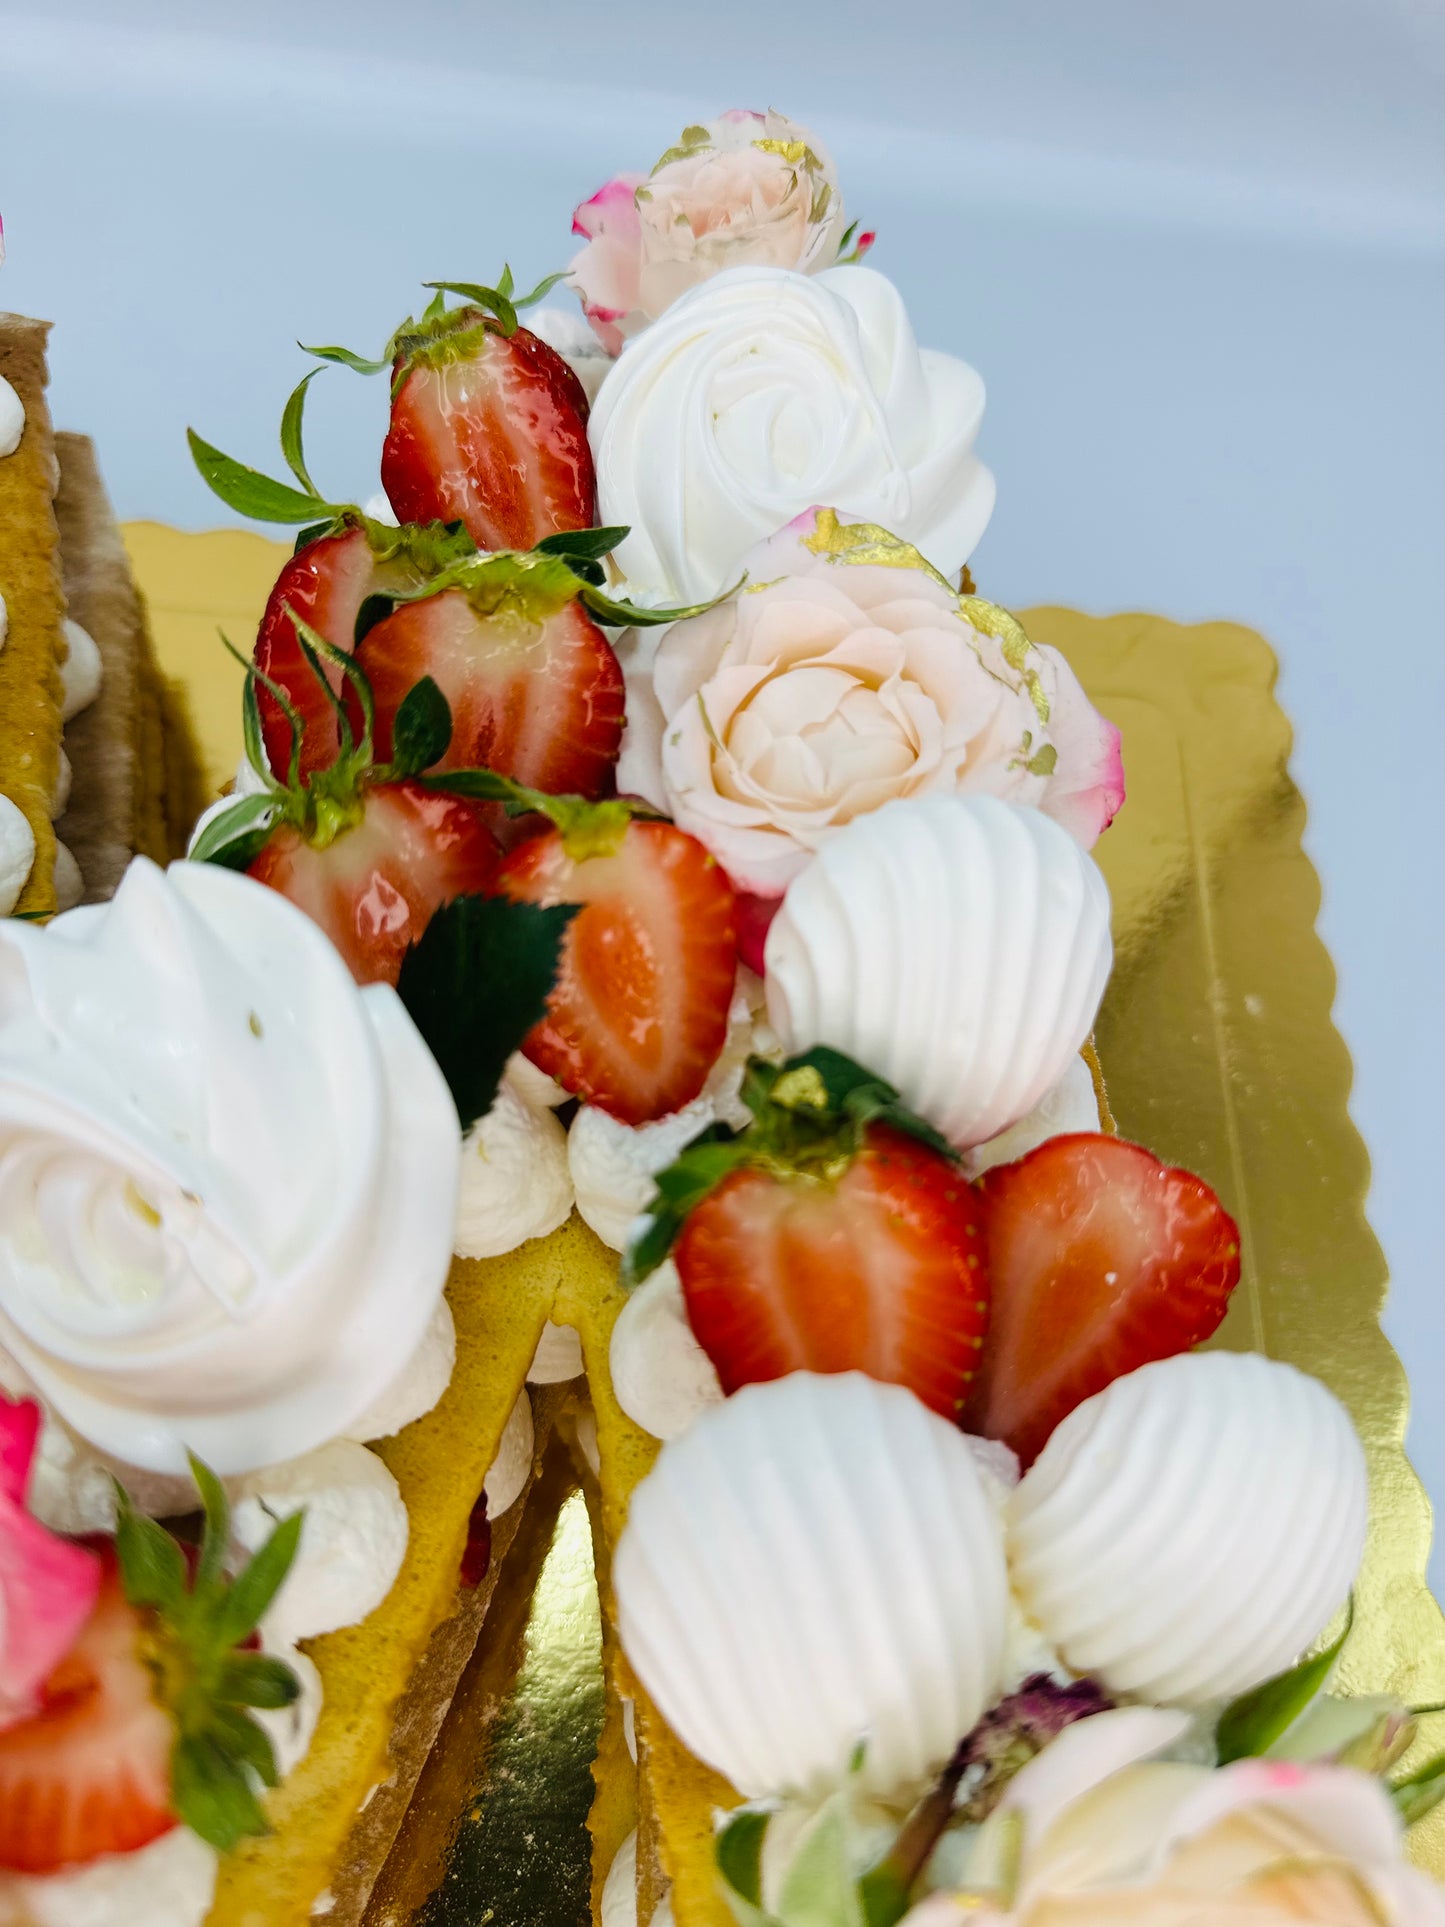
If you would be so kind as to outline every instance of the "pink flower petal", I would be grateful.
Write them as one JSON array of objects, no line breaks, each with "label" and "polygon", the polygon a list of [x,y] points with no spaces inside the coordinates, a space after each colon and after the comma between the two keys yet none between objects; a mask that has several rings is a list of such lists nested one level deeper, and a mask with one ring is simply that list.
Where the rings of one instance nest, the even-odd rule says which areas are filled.
[{"label": "pink flower petal", "polygon": [[40,1424],[40,1408],[31,1401],[12,1402],[0,1395],[0,1730],[30,1716],[36,1708],[40,1688],[69,1649],[95,1605],[101,1579],[101,1564],[94,1552],[54,1535],[23,1508],[23,1497]]}]

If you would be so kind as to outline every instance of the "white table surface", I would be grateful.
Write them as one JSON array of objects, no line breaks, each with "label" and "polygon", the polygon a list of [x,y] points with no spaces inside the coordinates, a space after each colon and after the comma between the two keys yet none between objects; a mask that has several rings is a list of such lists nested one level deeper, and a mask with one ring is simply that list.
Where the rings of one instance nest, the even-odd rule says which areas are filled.
[{"label": "white table surface", "polygon": [[[1445,867],[1439,858],[1445,631],[1445,9],[1429,0],[918,0],[787,9],[755,0],[714,7],[646,0],[497,7],[444,0],[248,0],[55,0],[22,9],[0,4],[0,199],[9,247],[0,304],[52,318],[56,418],[95,436],[119,513],[201,528],[225,519],[188,468],[182,431],[191,422],[227,450],[274,469],[274,421],[303,364],[293,340],[340,340],[374,353],[425,278],[488,278],[509,258],[522,283],[568,258],[570,208],[616,170],[649,164],[685,122],[732,105],[775,105],[815,125],[834,148],[850,208],[881,233],[873,261],[901,285],[923,341],[967,356],[986,374],[991,397],[981,447],[999,476],[999,505],[976,566],[998,600],[1243,620],[1276,645],[1325,902],[1320,927],[1340,971],[1337,1018],[1358,1067],[1352,1110],[1375,1159],[1370,1214],[1393,1268],[1387,1325],[1416,1383],[1411,1451],[1438,1503],[1445,1498]],[[343,498],[372,488],[384,391],[337,373],[312,390],[311,466]]]}]

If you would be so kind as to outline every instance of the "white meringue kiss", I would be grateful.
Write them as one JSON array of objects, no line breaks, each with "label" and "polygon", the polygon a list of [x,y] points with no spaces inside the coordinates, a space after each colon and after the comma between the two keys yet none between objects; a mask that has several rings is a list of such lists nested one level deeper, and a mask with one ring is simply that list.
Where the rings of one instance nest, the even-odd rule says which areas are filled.
[{"label": "white meringue kiss", "polygon": [[1009,1558],[1019,1602],[1074,1671],[1096,1675],[1108,1689],[1158,1703],[1195,1706],[1244,1691],[1290,1665],[1325,1628],[1350,1591],[1361,1558],[1367,1519],[1367,1480],[1362,1448],[1347,1412],[1323,1385],[1292,1367],[1257,1354],[1192,1353],[1145,1366],[1082,1403],[1058,1428],[1009,1501]]},{"label": "white meringue kiss", "polygon": [[779,268],[743,267],[726,270],[682,296],[625,349],[602,384],[589,422],[602,520],[631,528],[614,555],[633,592],[645,599],[696,602],[727,587],[746,551],[818,502],[882,524],[916,546],[940,570],[955,577],[988,523],[995,495],[994,478],[972,453],[984,406],[984,383],[969,365],[945,353],[919,349],[899,293],[884,276],[865,266],[843,266],[811,276]]},{"label": "white meringue kiss", "polygon": [[909,1789],[938,1767],[991,1702],[1000,1684],[1008,1605],[1001,1525],[964,1436],[903,1389],[854,1374],[800,1375],[746,1387],[664,1447],[652,1473],[637,1487],[612,1566],[620,1636],[631,1666],[681,1741],[748,1797],[786,1793],[815,1798],[845,1781],[857,1743],[866,1740],[860,1790],[883,1794]]},{"label": "white meringue kiss", "polygon": [[392,989],[359,989],[318,927],[277,893],[223,868],[181,862],[166,872],[137,858],[112,903],[75,911],[48,926],[0,925],[0,1337],[60,1416],[91,1442],[135,1467],[184,1473],[188,1445],[224,1476],[295,1458],[350,1428],[416,1352],[441,1295],[449,1264],[459,1158],[456,1113],[440,1073]]},{"label": "white meringue kiss", "polygon": [[790,1053],[827,1044],[894,1083],[910,1106],[961,1148],[985,1142],[1023,1117],[1059,1082],[1090,1033],[1112,962],[1108,892],[1101,873],[1068,832],[1040,812],[987,797],[930,796],[893,802],[847,826],[826,843],[790,887],[769,932],[766,947],[768,1016]]}]

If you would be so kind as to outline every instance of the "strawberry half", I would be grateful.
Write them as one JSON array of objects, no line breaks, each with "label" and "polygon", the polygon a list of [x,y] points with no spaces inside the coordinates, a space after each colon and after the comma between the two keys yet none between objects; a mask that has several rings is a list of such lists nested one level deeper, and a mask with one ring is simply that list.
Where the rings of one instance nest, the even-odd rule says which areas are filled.
[{"label": "strawberry half", "polygon": [[698,1138],[660,1178],[647,1231],[628,1256],[628,1276],[644,1277],[671,1249],[681,1278],[690,1323],[726,1391],[802,1369],[827,1373],[855,1370],[907,1387],[939,1414],[956,1419],[976,1371],[989,1315],[989,1286],[979,1203],[954,1154],[933,1131],[902,1109],[892,1088],[837,1053],[819,1048],[778,1067],[752,1059],[742,1089],[755,1121],[739,1135],[718,1127]]},{"label": "strawberry half", "polygon": [[[423,680],[397,712],[389,761],[377,763],[372,754],[372,701],[364,670],[292,613],[296,644],[324,701],[333,705],[339,733],[336,760],[302,780],[299,773],[300,719],[279,683],[268,688],[291,733],[290,780],[283,784],[266,774],[257,688],[267,687],[254,667],[248,671],[244,706],[248,757],[267,785],[260,794],[242,796],[208,825],[192,846],[191,857],[240,869],[289,898],[326,932],[359,983],[398,982],[402,965],[439,909],[456,899],[485,893],[501,855],[478,805],[422,778],[446,748],[451,728],[446,702],[433,683]],[[362,725],[358,742],[326,672],[342,677],[361,703]]]},{"label": "strawberry half", "polygon": [[727,877],[701,842],[667,822],[634,819],[630,805],[617,801],[590,806],[577,799],[543,798],[522,792],[518,800],[553,817],[554,827],[522,844],[503,861],[494,888],[512,900],[546,906],[580,904],[564,939],[558,976],[544,1017],[522,1047],[530,1060],[577,1094],[631,1125],[673,1112],[698,1095],[725,1042],[737,967],[734,897]]},{"label": "strawberry half", "polygon": [[1187,1351],[1218,1329],[1240,1275],[1239,1230],[1209,1186],[1185,1170],[1169,1168],[1140,1146],[1104,1135],[1074,1134],[1048,1140],[1019,1162],[991,1169],[979,1181],[994,1297],[993,1322],[976,1391],[965,1420],[969,1428],[1009,1444],[1026,1467],[1037,1455],[1055,1426],[1085,1399],[1146,1363]]},{"label": "strawberry half", "polygon": [[[562,356],[518,323],[518,309],[537,299],[560,277],[550,277],[529,295],[515,298],[508,269],[495,289],[468,283],[429,283],[437,296],[421,316],[403,322],[375,362],[334,346],[309,351],[367,374],[391,366],[391,417],[381,463],[383,487],[402,522],[460,521],[481,549],[529,549],[555,532],[588,529],[595,520],[595,475],[586,429],[588,406],[581,384]],[[447,311],[444,293],[459,293],[466,305]]]},{"label": "strawberry half", "polygon": [[223,1852],[248,1834],[266,1831],[255,1787],[278,1783],[270,1739],[247,1709],[288,1706],[300,1690],[290,1669],[275,1659],[247,1649],[255,1626],[288,1571],[300,1536],[300,1514],[283,1522],[234,1585],[221,1574],[227,1539],[224,1493],[212,1474],[195,1465],[206,1506],[206,1531],[199,1557],[192,1560],[161,1527],[120,1503],[116,1539],[85,1541],[102,1574],[95,1605],[69,1650],[46,1680],[35,1715],[0,1733],[0,1869],[42,1875],[141,1847],[184,1822]]}]

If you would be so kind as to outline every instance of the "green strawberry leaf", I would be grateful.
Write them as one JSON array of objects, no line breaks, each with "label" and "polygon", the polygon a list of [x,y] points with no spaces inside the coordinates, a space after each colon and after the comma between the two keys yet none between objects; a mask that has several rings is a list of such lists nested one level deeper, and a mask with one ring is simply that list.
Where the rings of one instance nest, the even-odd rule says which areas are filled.
[{"label": "green strawberry leaf", "polygon": [[399,706],[393,728],[392,772],[398,776],[415,776],[432,767],[446,752],[452,737],[452,712],[445,696],[431,676],[424,676],[406,695]]},{"label": "green strawberry leaf", "polygon": [[249,519],[279,523],[310,523],[317,519],[318,511],[335,509],[311,492],[304,494],[234,460],[204,440],[192,429],[186,430],[192,455],[203,480],[228,507]]},{"label": "green strawberry leaf", "polygon": [[764,1841],[772,1815],[770,1809],[745,1805],[729,1814],[717,1835],[715,1853],[718,1870],[726,1886],[753,1907],[761,1906],[761,1866]]},{"label": "green strawberry leaf", "polygon": [[293,1670],[279,1658],[264,1653],[242,1652],[232,1654],[221,1663],[217,1677],[217,1697],[235,1706],[274,1710],[282,1709],[295,1703],[301,1687]]},{"label": "green strawberry leaf", "polygon": [[1218,1764],[1223,1767],[1237,1760],[1264,1754],[1304,1712],[1326,1684],[1352,1628],[1354,1607],[1351,1598],[1341,1633],[1324,1649],[1234,1700],[1221,1715],[1216,1732]]},{"label": "green strawberry leaf", "polygon": [[308,385],[324,370],[317,368],[309,371],[293,390],[284,407],[280,428],[280,447],[288,467],[303,487],[319,500],[320,496],[305,464],[303,448],[303,417]]},{"label": "green strawberry leaf", "polygon": [[1445,1754],[1439,1754],[1410,1774],[1390,1784],[1388,1790],[1405,1826],[1410,1827],[1426,1817],[1445,1799]]},{"label": "green strawberry leaf", "polygon": [[212,1710],[212,1723],[223,1746],[265,1786],[273,1788],[279,1784],[279,1776],[272,1742],[266,1729],[246,1712],[228,1707],[219,1707]]},{"label": "green strawberry leaf", "polygon": [[121,1484],[113,1480],[116,1496],[116,1551],[126,1598],[132,1605],[150,1607],[162,1611],[175,1610],[187,1593],[186,1562],[178,1544],[163,1527],[134,1508]]},{"label": "green strawberry leaf", "polygon": [[661,626],[689,619],[707,612],[739,592],[746,580],[745,574],[730,588],[707,600],[686,606],[651,608],[610,597],[596,584],[587,581],[579,594],[583,604],[599,623],[611,627],[642,627]]},{"label": "green strawberry leaf", "polygon": [[669,1256],[690,1214],[731,1172],[748,1162],[750,1148],[746,1134],[737,1134],[720,1122],[707,1126],[654,1181],[655,1189],[641,1230],[625,1250],[620,1275],[625,1288],[633,1288],[647,1279]]},{"label": "green strawberry leaf", "polygon": [[303,352],[328,363],[344,366],[364,375],[373,375],[382,371],[389,365],[390,356],[373,360],[357,354],[341,346],[309,346],[298,343]]},{"label": "green strawberry leaf", "polygon": [[243,1763],[228,1749],[220,1735],[206,1731],[180,1734],[172,1753],[172,1801],[181,1820],[219,1853],[231,1852],[245,1837],[265,1834],[270,1830]]},{"label": "green strawberry leaf", "polygon": [[579,906],[544,907],[502,899],[464,895],[436,912],[419,942],[408,951],[401,968],[397,991],[442,1071],[453,1096],[464,1132],[491,1108],[507,1061],[543,1015],[556,979],[567,929]]},{"label": "green strawberry leaf", "polygon": [[275,795],[267,793],[236,798],[230,808],[221,812],[208,823],[189,852],[190,859],[244,872],[265,847],[281,812]]},{"label": "green strawberry leaf", "polygon": [[630,532],[627,526],[611,526],[558,532],[543,538],[537,543],[535,552],[560,555],[570,560],[574,558],[600,559],[611,553]]},{"label": "green strawberry leaf", "polygon": [[515,296],[512,292],[510,268],[504,268],[503,285],[499,284],[499,291],[511,298],[516,309],[521,310],[534,305],[545,297],[556,286],[566,280],[570,270],[564,269],[545,276],[525,295]]},{"label": "green strawberry leaf", "polygon": [[305,1515],[299,1510],[281,1519],[267,1539],[232,1582],[217,1615],[217,1638],[224,1645],[237,1645],[255,1630],[289,1572],[298,1551]]},{"label": "green strawberry leaf", "polygon": [[208,1465],[193,1453],[187,1453],[189,1465],[202,1502],[204,1523],[199,1559],[193,1589],[197,1595],[218,1589],[223,1582],[224,1566],[229,1543],[230,1517],[229,1502],[223,1485]]},{"label": "green strawberry leaf", "polygon": [[458,294],[471,305],[482,308],[496,320],[503,335],[509,337],[515,333],[518,326],[516,306],[501,289],[470,282],[430,281],[422,285],[440,292]]}]

